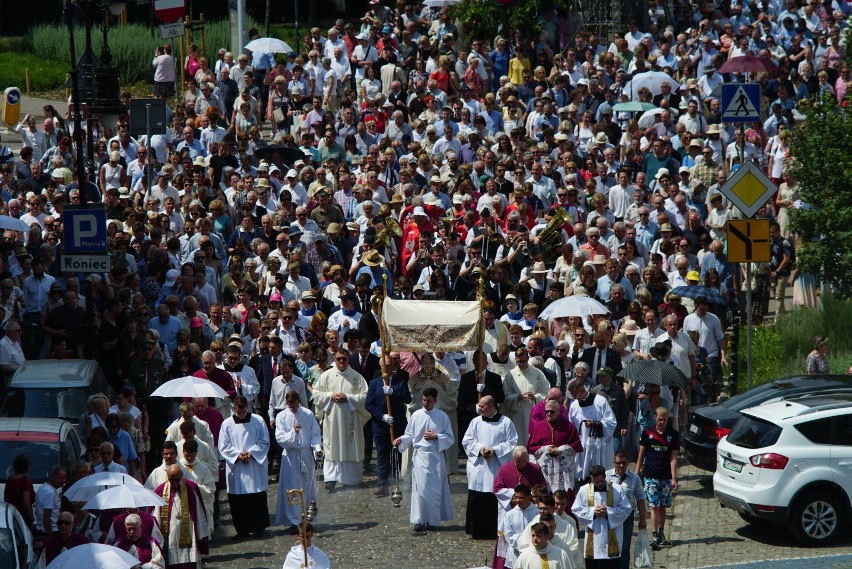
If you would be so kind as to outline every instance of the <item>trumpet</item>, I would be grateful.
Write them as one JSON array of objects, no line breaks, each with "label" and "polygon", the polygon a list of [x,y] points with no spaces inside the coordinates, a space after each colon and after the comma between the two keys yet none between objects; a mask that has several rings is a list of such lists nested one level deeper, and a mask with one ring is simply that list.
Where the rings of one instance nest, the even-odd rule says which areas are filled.
[{"label": "trumpet", "polygon": [[526,255],[529,255],[528,239],[528,235],[521,233],[517,233],[508,243],[511,248],[517,248],[519,243],[526,243],[519,251]]}]

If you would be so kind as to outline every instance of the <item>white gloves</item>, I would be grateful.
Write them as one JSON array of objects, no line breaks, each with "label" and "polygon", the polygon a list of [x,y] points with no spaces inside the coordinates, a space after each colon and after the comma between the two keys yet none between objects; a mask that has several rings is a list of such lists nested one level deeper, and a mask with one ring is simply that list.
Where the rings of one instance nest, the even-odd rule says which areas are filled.
[{"label": "white gloves", "polygon": [[485,387],[484,383],[478,383],[476,386],[476,391],[480,393],[484,391]]},{"label": "white gloves", "polygon": [[393,388],[390,386],[384,386],[383,389],[384,394],[387,395],[392,395],[393,393]]},{"label": "white gloves", "polygon": [[394,420],[392,416],[388,414],[384,414],[382,418],[383,421],[387,424],[392,426],[394,424]]}]

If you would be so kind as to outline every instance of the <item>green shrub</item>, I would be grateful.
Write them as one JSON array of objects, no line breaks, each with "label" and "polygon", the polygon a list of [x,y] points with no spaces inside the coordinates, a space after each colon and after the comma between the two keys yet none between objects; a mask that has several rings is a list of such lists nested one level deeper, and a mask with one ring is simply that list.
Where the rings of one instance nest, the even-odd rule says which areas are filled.
[{"label": "green shrub", "polygon": [[[787,356],[781,348],[780,331],[777,327],[769,325],[763,325],[753,327],[752,348],[752,385],[757,386],[779,376],[780,371],[787,367]],[[738,392],[744,391],[747,387],[747,348],[746,327],[740,328],[738,351]]]},{"label": "green shrub", "polygon": [[[138,24],[129,24],[110,28],[108,34],[108,43],[112,57],[112,66],[119,68],[122,86],[149,79],[152,72],[151,64],[156,48],[167,42],[161,38],[158,29]],[[33,28],[27,38],[27,46],[37,57],[62,63],[67,68],[70,64],[70,45],[67,27],[59,24],[39,24]],[[219,47],[230,45],[229,25],[228,21],[209,22],[205,27],[206,49],[207,54],[213,54],[213,60]],[[83,27],[77,27],[75,31],[75,47],[77,59],[81,56],[85,43],[85,36]],[[92,35],[92,48],[96,55],[100,55],[102,42],[102,34],[98,29],[94,29]],[[194,34],[195,43],[201,46],[200,33]],[[259,26],[257,22],[249,20],[247,27]],[[180,57],[179,48],[176,44],[176,58]]]},{"label": "green shrub", "polygon": [[818,336],[827,336],[831,341],[831,351],[838,353],[852,352],[852,337],[850,333],[852,318],[852,301],[840,299],[827,292],[821,297],[823,305],[822,309],[799,307],[777,318],[776,325],[780,329],[783,351],[789,354],[802,354],[807,355],[813,348],[813,339]]},{"label": "green shrub", "polygon": [[43,59],[29,53],[1,52],[0,57],[0,91],[9,86],[18,86],[24,93],[26,84],[25,77],[25,72],[28,67],[31,72],[31,86],[33,91],[41,92],[63,87],[66,79],[67,66],[57,62]]}]

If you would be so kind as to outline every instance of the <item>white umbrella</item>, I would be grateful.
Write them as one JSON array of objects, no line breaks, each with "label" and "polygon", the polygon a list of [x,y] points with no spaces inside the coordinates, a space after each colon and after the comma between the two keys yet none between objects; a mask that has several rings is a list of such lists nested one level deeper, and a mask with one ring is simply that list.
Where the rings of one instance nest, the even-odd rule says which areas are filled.
[{"label": "white umbrella", "polygon": [[287,43],[276,38],[267,37],[263,38],[258,38],[246,44],[245,49],[255,52],[264,53],[289,53],[294,51]]},{"label": "white umbrella", "polygon": [[87,476],[76,482],[63,494],[70,501],[86,502],[106,488],[114,486],[130,485],[141,486],[143,485],[134,478],[126,474],[107,472],[103,472]]},{"label": "white umbrella", "polygon": [[632,100],[637,98],[639,89],[645,87],[649,89],[653,95],[658,95],[662,93],[661,86],[664,83],[668,83],[675,92],[680,88],[680,83],[666,73],[654,71],[648,71],[634,76],[624,87],[623,92],[628,94]]},{"label": "white umbrella", "polygon": [[184,376],[184,377],[173,379],[168,381],[155,390],[151,395],[168,398],[194,398],[199,397],[228,398],[228,394],[220,387],[211,381],[205,379],[192,376]]},{"label": "white umbrella", "polygon": [[2,215],[0,218],[0,229],[28,233],[30,227],[27,223],[17,218],[6,215]]},{"label": "white umbrella", "polygon": [[90,543],[71,548],[60,554],[48,565],[46,569],[129,569],[140,565],[140,561],[135,557],[120,549],[112,546],[96,543]]},{"label": "white umbrella", "polygon": [[457,4],[461,2],[461,0],[426,0],[422,3],[426,6],[432,8],[440,8]]},{"label": "white umbrella", "polygon": [[643,113],[638,120],[637,123],[640,128],[648,128],[652,126],[657,122],[656,118],[657,114],[662,112],[662,108],[654,108]]},{"label": "white umbrella", "polygon": [[98,510],[124,508],[140,508],[152,506],[162,506],[166,503],[159,495],[142,486],[129,485],[125,486],[116,486],[100,492],[84,505],[84,509],[89,510]]},{"label": "white umbrella", "polygon": [[547,320],[555,318],[573,316],[584,317],[594,314],[606,314],[610,311],[605,306],[591,297],[578,295],[573,295],[555,301],[551,304],[541,313],[540,318]]}]

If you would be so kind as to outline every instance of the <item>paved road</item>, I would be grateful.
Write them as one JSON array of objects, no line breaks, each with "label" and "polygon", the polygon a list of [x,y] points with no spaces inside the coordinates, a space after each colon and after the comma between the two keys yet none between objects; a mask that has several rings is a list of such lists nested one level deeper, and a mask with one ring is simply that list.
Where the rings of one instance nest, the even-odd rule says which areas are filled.
[{"label": "paved road", "polygon": [[[328,553],[336,567],[383,569],[457,569],[481,566],[490,562],[493,543],[468,540],[463,531],[466,486],[463,475],[451,476],[455,519],[439,531],[416,535],[408,522],[410,492],[404,488],[405,499],[401,508],[393,508],[389,497],[375,498],[368,489],[343,490],[330,495],[320,490],[317,544]],[[765,567],[768,560],[791,560],[771,567],[783,569],[852,567],[852,535],[828,548],[816,549],[798,545],[784,528],[749,526],[730,510],[723,509],[713,500],[711,477],[705,472],[686,465],[681,471],[680,486],[668,523],[668,536],[674,545],[655,554],[655,567],[675,569],[746,567],[750,568]],[[277,568],[281,566],[284,554],[294,542],[292,537],[283,533],[283,528],[272,528],[264,539],[235,543],[231,543],[227,507],[223,507],[221,530],[207,569]],[[277,486],[270,488],[270,510],[274,510],[274,498]]]}]

